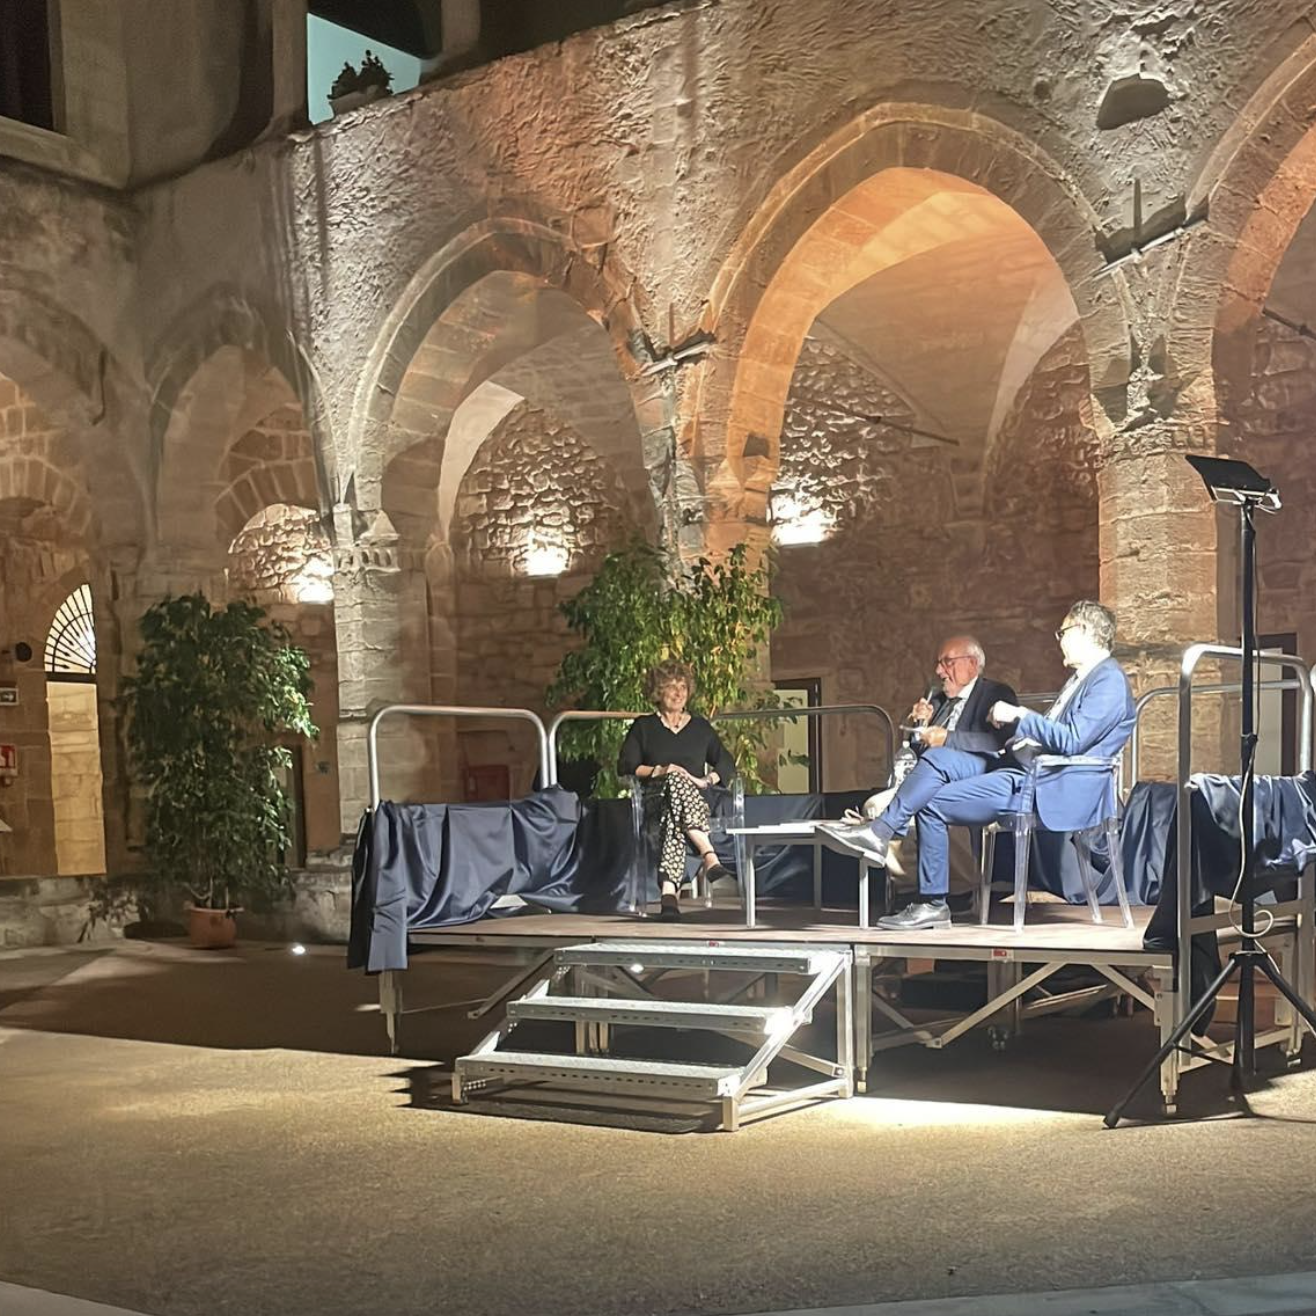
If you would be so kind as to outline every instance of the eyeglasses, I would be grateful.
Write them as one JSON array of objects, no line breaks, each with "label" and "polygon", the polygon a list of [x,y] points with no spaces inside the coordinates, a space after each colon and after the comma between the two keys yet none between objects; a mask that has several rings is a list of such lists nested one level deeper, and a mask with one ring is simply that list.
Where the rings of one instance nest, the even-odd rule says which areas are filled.
[{"label": "eyeglasses", "polygon": [[1064,636],[1068,631],[1079,628],[1080,623],[1068,623],[1053,633],[1057,642],[1061,642]]},{"label": "eyeglasses", "polygon": [[968,660],[971,656],[969,655],[943,655],[938,658],[936,664],[938,668],[949,668],[955,663]]}]

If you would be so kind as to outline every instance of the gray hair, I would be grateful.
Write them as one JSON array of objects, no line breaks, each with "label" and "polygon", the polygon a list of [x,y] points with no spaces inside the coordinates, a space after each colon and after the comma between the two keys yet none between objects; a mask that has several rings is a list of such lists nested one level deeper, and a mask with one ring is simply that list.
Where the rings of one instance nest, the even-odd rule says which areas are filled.
[{"label": "gray hair", "polygon": [[1091,600],[1078,600],[1070,607],[1065,618],[1066,622],[1081,625],[1093,641],[1102,648],[1109,650],[1113,647],[1116,634],[1116,618],[1115,613],[1098,602]]},{"label": "gray hair", "polygon": [[985,652],[977,639],[970,635],[959,634],[948,636],[943,644],[957,643],[964,651],[964,655],[973,658],[979,671],[985,669],[986,659]]}]

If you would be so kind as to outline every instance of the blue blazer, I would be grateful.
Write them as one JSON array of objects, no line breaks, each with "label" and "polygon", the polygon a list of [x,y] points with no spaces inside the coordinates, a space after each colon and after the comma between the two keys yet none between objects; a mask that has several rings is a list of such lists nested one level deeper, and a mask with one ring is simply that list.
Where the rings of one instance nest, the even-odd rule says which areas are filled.
[{"label": "blue blazer", "polygon": [[[1016,736],[1033,739],[1042,746],[1038,754],[1085,755],[1112,758],[1119,754],[1131,735],[1135,724],[1135,705],[1127,677],[1114,658],[1106,658],[1089,672],[1058,717],[1054,719],[1028,711],[1017,725]],[[1076,765],[1038,768],[1035,807],[1041,826],[1051,831],[1079,831],[1096,825],[1114,806],[1115,783],[1110,770]]]}]

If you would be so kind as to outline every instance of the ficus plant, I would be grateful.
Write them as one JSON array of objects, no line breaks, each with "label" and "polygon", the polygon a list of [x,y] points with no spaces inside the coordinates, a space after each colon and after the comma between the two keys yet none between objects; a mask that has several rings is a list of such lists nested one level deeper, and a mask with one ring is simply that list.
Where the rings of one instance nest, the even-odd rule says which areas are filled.
[{"label": "ficus plant", "polygon": [[134,673],[125,678],[119,704],[125,716],[130,769],[134,783],[145,792],[145,846],[148,870],[134,881],[137,897],[165,901],[171,893],[183,891],[196,906],[210,909],[261,908],[290,892],[290,876],[282,859],[289,846],[289,800],[280,775],[291,766],[291,752],[282,739],[317,736],[308,701],[311,688],[308,657],[258,605],[237,600],[217,609],[200,593],[164,599],[140,618],[141,645]]},{"label": "ficus plant", "polygon": [[[761,651],[783,616],[783,604],[770,594],[768,564],[750,568],[744,543],[716,562],[705,557],[686,564],[649,544],[637,543],[607,556],[590,584],[559,606],[580,645],[567,653],[545,697],[551,707],[627,711],[649,710],[644,681],[654,664],[673,657],[691,664],[698,685],[691,707],[707,718],[728,710],[779,707],[775,692],[756,682]],[[626,721],[566,722],[560,734],[563,757],[593,761],[599,765],[594,794],[606,798],[623,793],[615,765],[628,725]],[[762,765],[776,720],[769,718],[719,723],[717,728],[750,792],[764,789]]]}]

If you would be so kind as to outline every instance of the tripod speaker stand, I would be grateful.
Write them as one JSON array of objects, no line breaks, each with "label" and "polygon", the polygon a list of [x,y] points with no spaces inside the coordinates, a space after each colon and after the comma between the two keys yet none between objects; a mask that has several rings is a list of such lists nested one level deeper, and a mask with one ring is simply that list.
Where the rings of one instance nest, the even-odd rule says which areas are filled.
[{"label": "tripod speaker stand", "polygon": [[[1213,500],[1238,506],[1240,519],[1240,574],[1242,671],[1240,761],[1240,791],[1241,869],[1239,886],[1242,940],[1239,947],[1174,1030],[1127,1093],[1105,1116],[1105,1127],[1114,1128],[1127,1105],[1165,1061],[1178,1048],[1232,977],[1238,977],[1238,1001],[1231,1070],[1231,1086],[1237,1093],[1245,1090],[1247,1079],[1255,1074],[1255,976],[1258,971],[1269,980],[1316,1035],[1316,1012],[1285,979],[1272,957],[1256,937],[1256,903],[1253,879],[1255,855],[1254,767],[1258,740],[1255,703],[1255,676],[1257,651],[1255,581],[1256,534],[1254,520],[1256,509],[1274,513],[1282,505],[1271,482],[1242,461],[1187,455],[1187,460],[1201,475]],[[1192,950],[1182,929],[1178,955],[1189,955]],[[1299,934],[1311,937],[1312,929],[1303,927]]]}]

